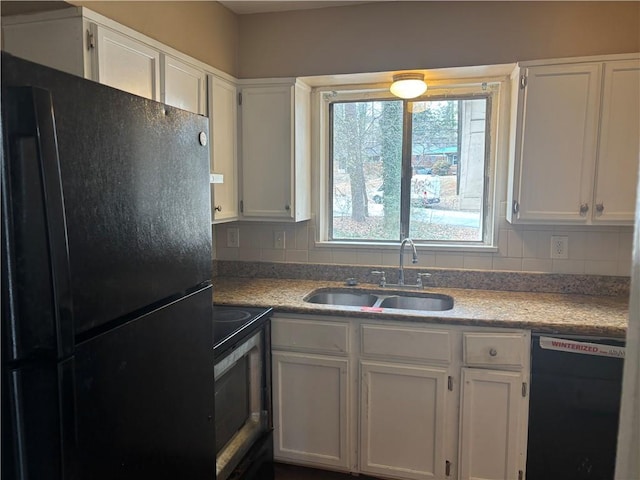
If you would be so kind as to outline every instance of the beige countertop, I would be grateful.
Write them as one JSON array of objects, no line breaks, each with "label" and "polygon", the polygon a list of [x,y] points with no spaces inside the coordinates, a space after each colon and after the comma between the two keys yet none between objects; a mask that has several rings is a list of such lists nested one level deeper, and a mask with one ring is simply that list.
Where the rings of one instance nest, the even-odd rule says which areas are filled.
[{"label": "beige countertop", "polygon": [[[341,282],[318,280],[224,277],[215,277],[213,281],[214,289],[214,303],[218,305],[231,305],[273,307],[275,312],[324,315],[384,320],[397,320],[414,322],[518,328],[525,328],[535,332],[625,337],[628,318],[628,298],[624,297],[545,293],[534,293],[469,289],[426,288],[422,291],[449,295],[454,298],[454,306],[451,310],[439,312],[418,312],[409,310],[383,309],[379,311],[365,311],[360,307],[326,305],[306,303],[303,299],[312,291],[322,288],[346,288],[365,291],[381,291],[373,284],[361,284],[356,287],[347,287]],[[394,289],[390,287],[384,289],[384,294],[394,294]],[[403,293],[417,293],[417,290],[403,290]]]}]

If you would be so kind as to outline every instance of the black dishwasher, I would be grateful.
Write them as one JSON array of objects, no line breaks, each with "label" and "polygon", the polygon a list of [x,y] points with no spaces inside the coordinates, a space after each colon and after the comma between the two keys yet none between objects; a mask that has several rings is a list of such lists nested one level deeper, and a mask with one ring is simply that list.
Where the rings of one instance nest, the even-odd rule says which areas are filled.
[{"label": "black dishwasher", "polygon": [[527,452],[527,480],[613,480],[614,475],[620,398],[624,357],[624,340],[610,338],[544,335],[533,334],[532,339],[532,355],[528,445]]}]

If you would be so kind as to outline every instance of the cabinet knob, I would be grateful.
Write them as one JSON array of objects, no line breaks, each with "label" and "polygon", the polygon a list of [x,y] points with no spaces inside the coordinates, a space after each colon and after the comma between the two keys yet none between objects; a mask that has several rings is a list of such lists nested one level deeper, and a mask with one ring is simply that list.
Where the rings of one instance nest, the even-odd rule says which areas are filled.
[{"label": "cabinet knob", "polygon": [[495,348],[491,348],[489,352],[490,356],[494,357],[497,356],[497,352],[498,353],[496,349]]},{"label": "cabinet knob", "polygon": [[604,204],[602,203],[597,203],[596,206],[596,211],[598,215],[602,215],[602,214],[604,210]]},{"label": "cabinet knob", "polygon": [[221,205],[218,205],[214,207],[214,210],[218,212],[221,212],[222,210],[222,209]]},{"label": "cabinet knob", "polygon": [[286,204],[288,205],[285,205],[285,210],[288,211],[290,210],[290,205]]},{"label": "cabinet knob", "polygon": [[589,207],[587,203],[583,203],[580,206],[580,208],[579,212],[581,216],[586,216],[587,212],[589,211]]}]

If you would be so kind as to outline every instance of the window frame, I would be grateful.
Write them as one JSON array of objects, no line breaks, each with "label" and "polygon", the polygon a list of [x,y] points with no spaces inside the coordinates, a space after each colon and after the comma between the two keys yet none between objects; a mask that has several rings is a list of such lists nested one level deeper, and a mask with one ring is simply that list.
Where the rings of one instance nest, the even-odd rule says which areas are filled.
[{"label": "window frame", "polygon": [[[497,252],[500,197],[504,195],[503,187],[499,185],[506,176],[508,144],[505,140],[509,133],[509,77],[504,75],[428,81],[429,88],[425,94],[411,101],[449,97],[474,96],[490,97],[490,113],[490,129],[487,133],[487,162],[485,166],[484,209],[484,238],[477,242],[433,241],[420,241],[415,244],[421,249],[439,251],[471,251]],[[332,176],[330,157],[331,153],[330,104],[336,101],[361,101],[383,99],[399,100],[388,92],[388,85],[374,84],[355,84],[348,85],[317,85],[313,87],[314,103],[314,154],[318,159],[314,185],[316,190],[315,247],[339,247],[347,249],[396,249],[400,241],[333,240],[329,238]]]}]

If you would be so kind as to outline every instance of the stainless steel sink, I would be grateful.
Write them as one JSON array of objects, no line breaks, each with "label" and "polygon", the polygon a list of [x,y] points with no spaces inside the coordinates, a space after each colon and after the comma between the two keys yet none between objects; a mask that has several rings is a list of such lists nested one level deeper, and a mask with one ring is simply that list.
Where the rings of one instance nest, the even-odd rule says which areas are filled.
[{"label": "stainless steel sink", "polygon": [[385,298],[380,302],[379,306],[383,308],[389,308],[413,310],[428,311],[441,311],[453,309],[453,298],[445,295],[430,294],[427,296],[406,296],[396,295]]},{"label": "stainless steel sink", "polygon": [[306,302],[320,304],[341,306],[370,307],[376,307],[386,309],[400,309],[420,311],[443,311],[452,309],[454,304],[454,300],[451,296],[431,293],[415,293],[405,295],[401,293],[380,291],[374,293],[326,289],[325,290],[313,292],[304,299]]},{"label": "stainless steel sink", "polygon": [[379,298],[375,295],[365,293],[345,292],[327,292],[320,292],[312,295],[304,300],[310,303],[348,306],[373,306],[378,299]]}]

